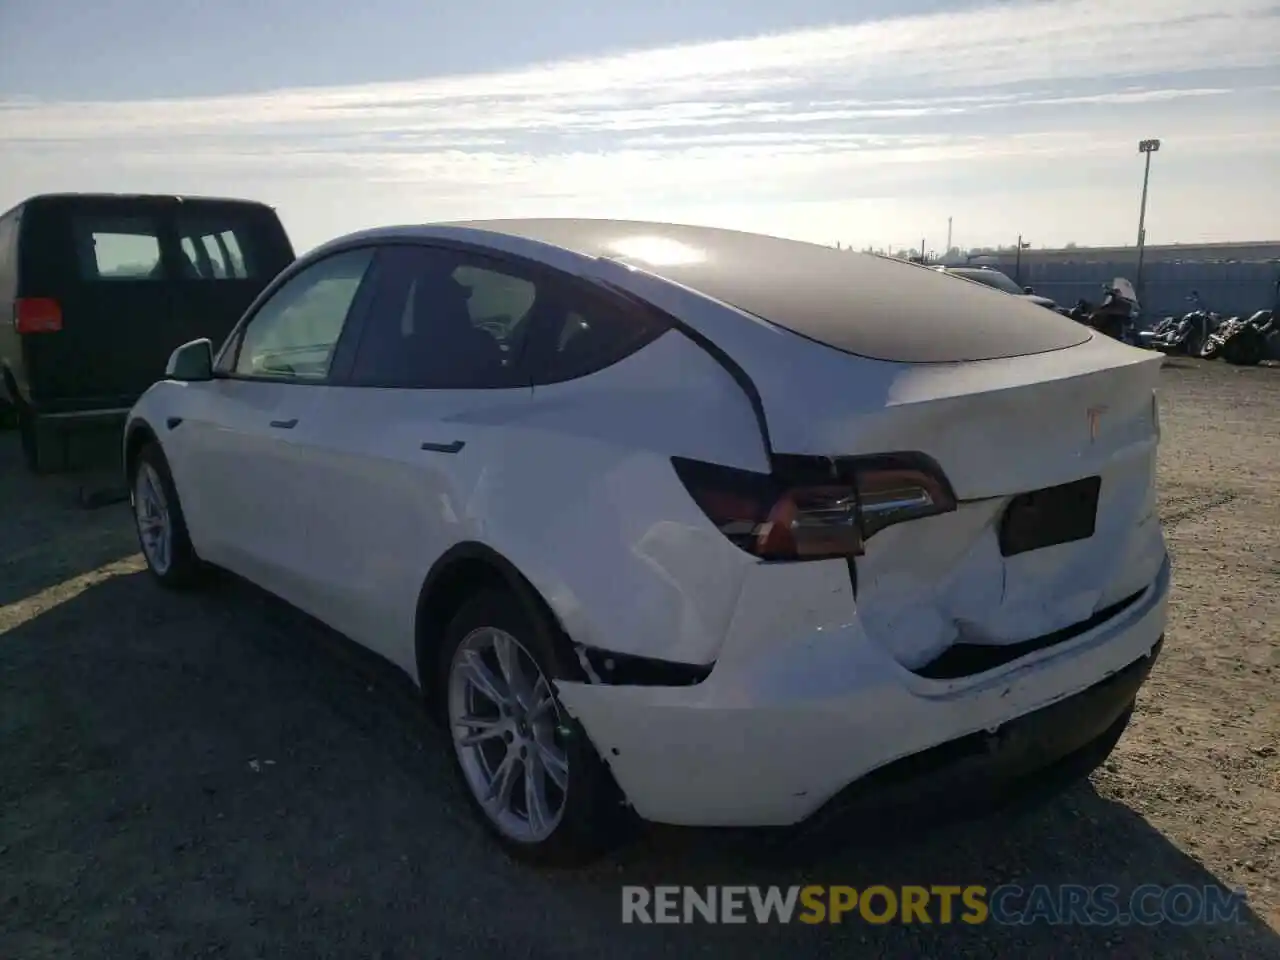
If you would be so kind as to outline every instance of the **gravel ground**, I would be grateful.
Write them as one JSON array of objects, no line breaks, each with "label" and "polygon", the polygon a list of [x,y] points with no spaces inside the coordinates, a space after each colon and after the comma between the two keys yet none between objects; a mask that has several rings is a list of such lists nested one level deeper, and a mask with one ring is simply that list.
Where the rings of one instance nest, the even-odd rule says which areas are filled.
[{"label": "gravel ground", "polygon": [[[606,863],[581,872],[542,873],[507,862],[470,819],[445,767],[445,741],[424,722],[407,681],[282,604],[232,580],[194,598],[164,595],[143,576],[125,507],[82,508],[76,478],[32,480],[19,469],[15,436],[0,439],[0,957],[498,957],[791,956],[1159,956],[1280,957],[1280,506],[1280,372],[1178,360],[1163,373],[1162,509],[1175,562],[1175,591],[1166,651],[1140,699],[1138,716],[1113,757],[1092,782],[1033,812],[950,828],[884,848],[832,849],[798,869],[767,866],[699,832],[654,830]],[[953,883],[1216,884],[1247,889],[1250,905],[1240,925],[1126,927],[868,926],[624,927],[619,923],[620,884],[692,883]]]}]

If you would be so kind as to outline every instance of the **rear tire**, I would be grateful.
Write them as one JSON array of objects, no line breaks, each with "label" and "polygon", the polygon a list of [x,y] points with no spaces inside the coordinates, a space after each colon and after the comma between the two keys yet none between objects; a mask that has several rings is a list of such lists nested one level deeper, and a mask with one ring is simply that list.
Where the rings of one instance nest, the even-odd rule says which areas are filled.
[{"label": "rear tire", "polygon": [[147,442],[137,454],[130,479],[130,494],[141,551],[151,573],[162,586],[171,589],[186,589],[201,583],[205,570],[191,544],[177,491],[163,451],[156,442]]},{"label": "rear tire", "polygon": [[578,672],[559,654],[554,625],[529,610],[510,590],[486,587],[464,602],[448,627],[439,649],[436,702],[444,716],[451,743],[452,764],[475,816],[512,857],[534,864],[564,866],[588,863],[616,845],[630,819],[620,791],[580,724],[567,713],[556,695],[553,680],[577,678]]},{"label": "rear tire", "polygon": [[1224,360],[1231,365],[1242,366],[1256,366],[1264,359],[1265,351],[1265,343],[1261,335],[1249,334],[1243,334],[1237,338],[1237,342],[1232,342],[1222,354]]}]

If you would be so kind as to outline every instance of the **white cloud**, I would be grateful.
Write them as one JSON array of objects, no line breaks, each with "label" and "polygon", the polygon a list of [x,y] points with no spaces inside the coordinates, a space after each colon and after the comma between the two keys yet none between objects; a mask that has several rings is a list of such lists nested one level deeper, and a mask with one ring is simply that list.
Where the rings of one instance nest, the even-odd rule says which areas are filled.
[{"label": "white cloud", "polygon": [[0,149],[6,158],[0,205],[47,189],[124,189],[245,194],[276,201],[303,247],[336,232],[383,220],[561,213],[718,220],[826,239],[879,243],[892,228],[915,233],[963,209],[972,216],[971,243],[987,242],[1026,227],[1049,241],[1124,239],[1133,218],[1134,139],[1155,131],[1169,143],[1158,162],[1180,186],[1166,191],[1164,221],[1153,206],[1151,238],[1181,239],[1274,231],[1280,209],[1274,178],[1210,183],[1197,166],[1231,145],[1230,165],[1264,171],[1280,158],[1274,90],[1280,75],[1280,18],[1271,0],[1221,0],[1211,8],[1197,0],[1135,0],[1126,6],[1071,0],[1056,3],[1012,4],[538,65],[502,73],[440,77],[405,83],[275,91],[256,95],[109,103],[0,101]]}]

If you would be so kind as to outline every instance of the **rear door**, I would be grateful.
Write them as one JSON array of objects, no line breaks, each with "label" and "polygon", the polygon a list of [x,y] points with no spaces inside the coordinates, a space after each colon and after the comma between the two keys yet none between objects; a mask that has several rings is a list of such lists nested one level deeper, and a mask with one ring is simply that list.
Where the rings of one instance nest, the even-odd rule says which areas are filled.
[{"label": "rear door", "polygon": [[60,304],[62,319],[60,330],[24,335],[28,384],[34,405],[46,412],[130,406],[143,390],[162,375],[169,352],[184,339],[172,329],[172,287],[167,281],[173,266],[165,240],[173,200],[160,197],[66,197],[31,204],[24,215],[19,296],[52,298]]},{"label": "rear door", "polygon": [[298,425],[298,440],[307,446],[309,496],[295,496],[289,506],[314,537],[305,559],[314,614],[404,668],[414,670],[413,619],[416,597],[431,565],[453,543],[486,534],[486,524],[517,506],[498,478],[506,476],[511,437],[527,412],[532,393],[521,362],[526,335],[537,316],[556,305],[556,289],[537,273],[504,260],[436,248],[405,245],[386,247],[349,371],[325,389],[313,422]]},{"label": "rear door", "polygon": [[173,334],[178,338],[173,346],[192,339],[208,337],[217,349],[261,290],[295,258],[291,244],[276,214],[269,207],[254,203],[184,199],[176,205],[173,219],[177,249],[178,274],[174,284]]}]

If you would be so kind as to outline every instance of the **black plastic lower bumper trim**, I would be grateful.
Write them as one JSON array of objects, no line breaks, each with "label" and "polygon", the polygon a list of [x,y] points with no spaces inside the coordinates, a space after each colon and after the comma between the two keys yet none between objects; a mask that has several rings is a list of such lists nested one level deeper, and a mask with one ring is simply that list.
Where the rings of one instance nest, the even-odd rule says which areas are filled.
[{"label": "black plastic lower bumper trim", "polygon": [[585,660],[584,667],[589,667],[588,675],[593,682],[617,686],[691,686],[699,684],[709,676],[715,663],[705,665],[684,663],[615,652],[579,645],[580,656]]},{"label": "black plastic lower bumper trim", "polygon": [[1015,803],[1053,795],[1074,781],[1084,777],[1105,760],[1128,724],[1137,692],[1147,678],[1163,646],[1163,635],[1147,655],[1081,692],[1004,724],[996,732],[971,734],[890,763],[851,783],[799,827],[800,832],[865,834],[871,838],[893,833],[895,828],[908,828],[986,815]]}]

